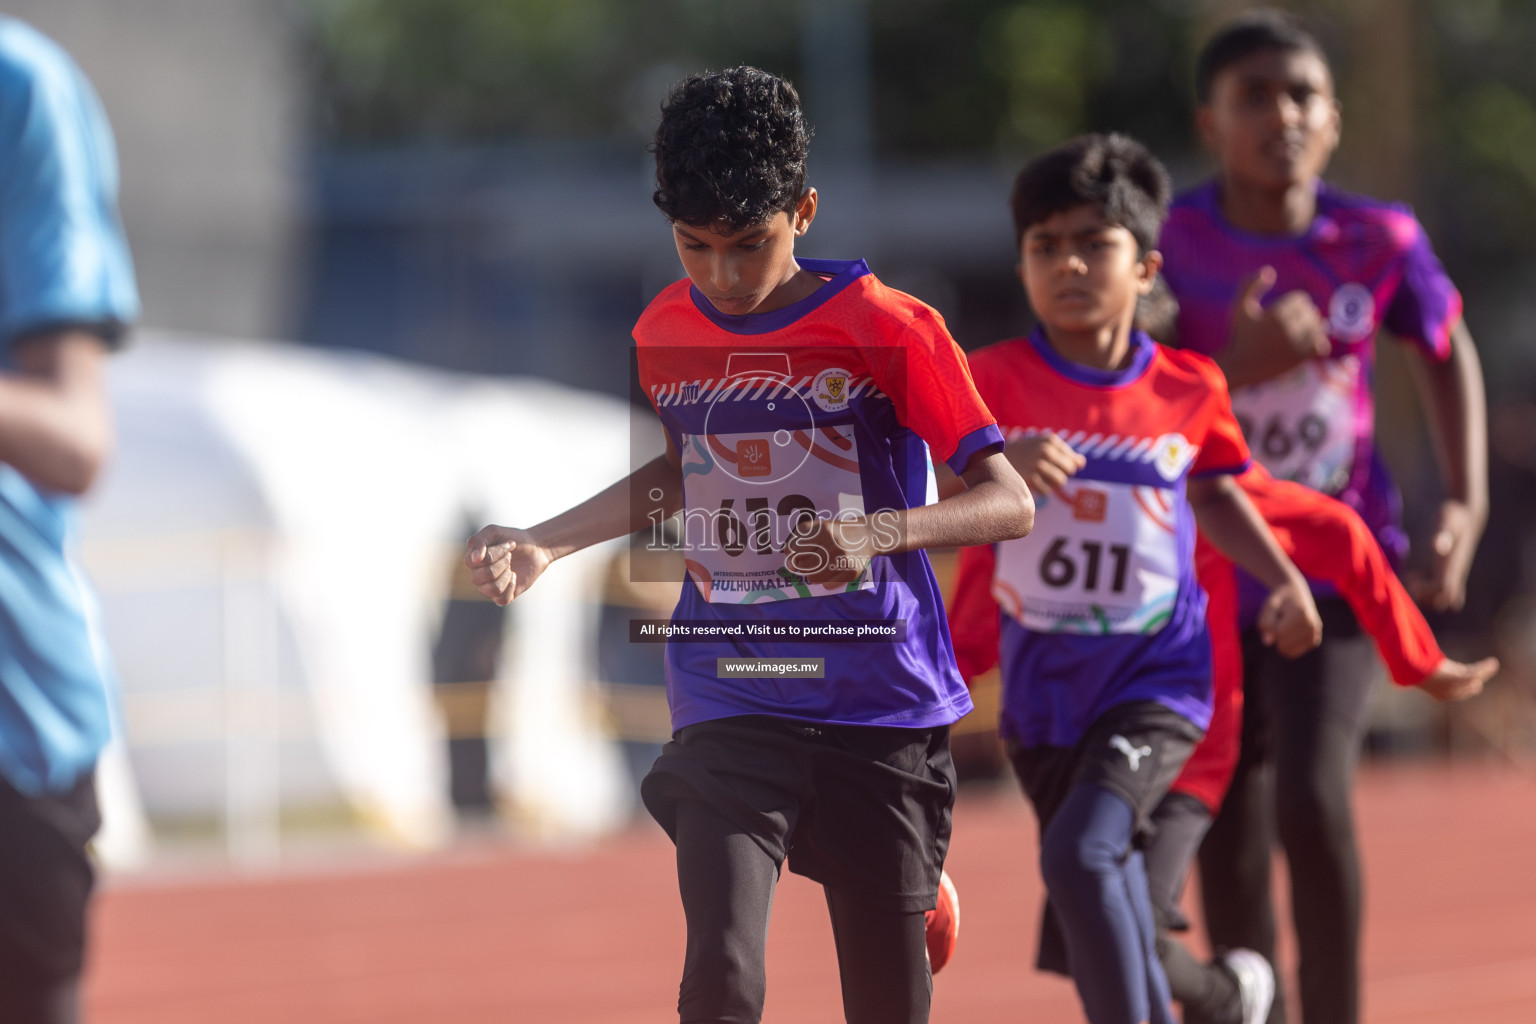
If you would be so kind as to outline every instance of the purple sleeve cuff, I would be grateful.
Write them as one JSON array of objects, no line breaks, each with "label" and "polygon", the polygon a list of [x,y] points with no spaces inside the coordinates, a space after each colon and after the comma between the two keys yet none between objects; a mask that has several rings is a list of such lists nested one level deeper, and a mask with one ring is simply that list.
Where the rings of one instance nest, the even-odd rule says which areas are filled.
[{"label": "purple sleeve cuff", "polygon": [[1383,325],[1396,336],[1416,344],[1437,360],[1444,361],[1450,354],[1449,331],[1462,314],[1462,297],[1449,278],[1420,226],[1414,243],[1405,254],[1403,278],[1382,319]]},{"label": "purple sleeve cuff", "polygon": [[945,463],[958,475],[963,473],[971,458],[977,453],[993,448],[1002,450],[1005,442],[1000,430],[994,422],[970,433],[961,438],[954,453]]},{"label": "purple sleeve cuff", "polygon": [[1234,466],[1213,468],[1191,473],[1190,477],[1198,479],[1221,475],[1237,476],[1247,472],[1252,466],[1252,460],[1248,459]]}]

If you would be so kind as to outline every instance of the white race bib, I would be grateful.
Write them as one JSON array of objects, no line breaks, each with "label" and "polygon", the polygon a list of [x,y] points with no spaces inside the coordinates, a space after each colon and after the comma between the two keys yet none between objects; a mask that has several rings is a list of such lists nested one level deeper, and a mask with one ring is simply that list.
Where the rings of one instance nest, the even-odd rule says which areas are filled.
[{"label": "white race bib", "polygon": [[682,529],[685,563],[702,596],[711,603],[744,604],[818,596],[872,588],[867,571],[851,584],[812,585],[786,567],[785,547],[799,520],[811,516],[834,521],[838,516],[865,513],[856,439],[852,424],[802,430],[783,429],[766,433],[684,435],[680,449],[685,499]]},{"label": "white race bib", "polygon": [[1107,634],[1114,633],[1153,634],[1167,624],[1177,598],[1180,574],[1176,514],[1179,492],[1171,488],[1071,479],[1061,491],[1037,498],[1035,526],[1029,537],[998,544],[993,591],[1004,611],[1029,629],[1045,633]]},{"label": "white race bib", "polygon": [[1310,360],[1279,378],[1237,390],[1232,396],[1233,407],[1255,459],[1278,478],[1295,481],[1327,494],[1336,494],[1345,487],[1353,470],[1359,439],[1357,395],[1361,377],[1361,360],[1357,354],[1334,360]]}]

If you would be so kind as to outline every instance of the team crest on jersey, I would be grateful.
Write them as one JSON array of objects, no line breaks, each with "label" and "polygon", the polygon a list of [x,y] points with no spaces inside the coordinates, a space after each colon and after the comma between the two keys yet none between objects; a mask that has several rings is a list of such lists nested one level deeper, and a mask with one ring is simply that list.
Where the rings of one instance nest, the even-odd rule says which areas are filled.
[{"label": "team crest on jersey", "polygon": [[845,370],[838,368],[830,368],[817,373],[812,385],[812,397],[818,407],[827,412],[838,412],[844,410],[848,407],[850,374]]},{"label": "team crest on jersey", "polygon": [[1160,436],[1153,445],[1153,463],[1159,474],[1166,480],[1173,481],[1178,480],[1195,457],[1198,451],[1197,447],[1193,445],[1180,433],[1171,433]]},{"label": "team crest on jersey", "polygon": [[1375,326],[1375,302],[1372,293],[1361,284],[1350,282],[1340,286],[1334,293],[1329,304],[1328,317],[1329,333],[1340,340],[1357,342],[1369,337]]}]

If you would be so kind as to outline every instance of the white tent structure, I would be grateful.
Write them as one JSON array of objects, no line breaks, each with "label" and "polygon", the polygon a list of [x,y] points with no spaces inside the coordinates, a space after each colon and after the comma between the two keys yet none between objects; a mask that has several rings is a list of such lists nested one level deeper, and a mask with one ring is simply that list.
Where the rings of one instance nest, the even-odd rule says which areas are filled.
[{"label": "white tent structure", "polygon": [[[142,805],[152,816],[223,815],[233,857],[258,863],[276,856],[281,808],[343,802],[392,837],[416,846],[441,842],[449,824],[442,725],[430,693],[430,653],[468,518],[529,525],[578,501],[628,473],[631,457],[630,406],[620,401],[531,380],[493,380],[431,371],[372,355],[146,332],[110,364],[119,449],[83,512],[82,561],[101,594],[105,628],[119,673],[128,758]],[[612,548],[600,548],[561,562],[516,604],[497,691],[494,761],[502,796],[551,834],[592,834],[623,820],[632,799],[619,755],[598,728],[591,695],[600,581]],[[132,814],[132,800],[119,797],[106,806],[108,837]]]}]

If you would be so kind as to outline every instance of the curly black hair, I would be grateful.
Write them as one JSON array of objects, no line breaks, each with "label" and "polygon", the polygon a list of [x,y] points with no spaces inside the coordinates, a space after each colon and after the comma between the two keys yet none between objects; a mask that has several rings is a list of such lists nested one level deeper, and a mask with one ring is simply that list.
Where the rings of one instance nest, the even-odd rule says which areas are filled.
[{"label": "curly black hair", "polygon": [[1317,39],[1303,28],[1286,12],[1273,9],[1258,9],[1246,13],[1227,22],[1203,46],[1196,60],[1195,84],[1197,101],[1202,104],[1209,103],[1213,84],[1218,75],[1232,65],[1257,52],[1268,51],[1294,52],[1303,51],[1314,53],[1328,66],[1328,57]]},{"label": "curly black hair", "polygon": [[1028,228],[1064,211],[1087,204],[1098,206],[1107,220],[1129,230],[1143,253],[1155,248],[1172,194],[1171,179],[1162,164],[1139,142],[1125,134],[1082,134],[1026,163],[1014,183],[1011,199],[1017,245]]},{"label": "curly black hair", "polygon": [[696,226],[727,225],[732,233],[765,221],[780,210],[793,210],[805,187],[807,150],[811,131],[805,121],[796,90],[788,81],[758,69],[746,66],[690,76],[673,89],[664,105],[652,149],[657,164],[654,202],[670,221]]}]

